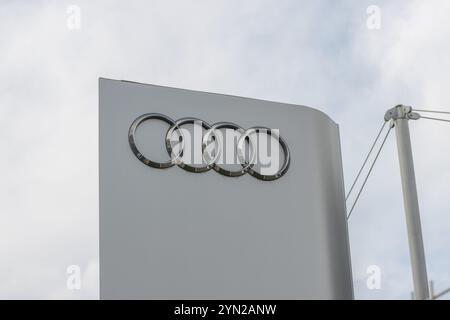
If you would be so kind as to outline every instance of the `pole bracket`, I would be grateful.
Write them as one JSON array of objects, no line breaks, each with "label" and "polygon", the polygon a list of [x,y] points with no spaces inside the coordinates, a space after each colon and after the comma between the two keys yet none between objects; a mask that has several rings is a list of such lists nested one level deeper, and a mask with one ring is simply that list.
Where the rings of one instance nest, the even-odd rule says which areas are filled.
[{"label": "pole bracket", "polygon": [[412,111],[412,106],[398,105],[393,108],[389,109],[385,114],[384,119],[385,121],[401,119],[412,120],[416,120],[420,119],[420,114],[417,113]]}]

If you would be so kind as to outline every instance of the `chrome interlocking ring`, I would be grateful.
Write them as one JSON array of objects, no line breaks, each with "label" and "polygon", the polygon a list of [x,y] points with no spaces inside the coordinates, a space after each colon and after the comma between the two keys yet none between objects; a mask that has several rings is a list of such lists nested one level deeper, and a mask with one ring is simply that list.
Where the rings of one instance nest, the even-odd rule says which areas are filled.
[{"label": "chrome interlocking ring", "polygon": [[[280,178],[288,171],[290,164],[290,150],[285,140],[279,135],[278,130],[262,127],[253,127],[246,130],[236,124],[229,122],[221,122],[211,125],[199,119],[190,117],[180,119],[176,121],[165,115],[157,113],[149,113],[140,116],[134,120],[129,129],[128,136],[129,145],[133,153],[140,161],[146,165],[154,168],[163,169],[171,167],[176,164],[181,168],[190,172],[199,173],[208,171],[212,168],[217,172],[225,176],[232,177],[238,177],[248,173],[258,179],[266,181],[272,181]],[[160,120],[168,124],[169,128],[166,133],[165,140],[166,149],[169,155],[170,159],[164,162],[158,162],[148,159],[138,150],[135,140],[135,135],[138,128],[143,122],[151,119]],[[257,171],[254,167],[257,154],[256,144],[251,137],[253,134],[265,133],[270,136],[275,136],[283,151],[284,155],[284,159],[283,163],[276,173],[268,175]],[[220,136],[216,131],[222,129],[231,129],[237,131],[240,135],[236,147],[237,155],[242,168],[234,171],[223,168],[217,161],[219,153],[218,150],[213,158],[207,150],[207,148],[212,141],[221,146]],[[199,122],[206,133],[202,134],[201,149],[203,162],[201,166],[194,166],[184,162],[182,158],[186,140],[180,127],[187,124],[195,124]],[[179,151],[175,152],[172,139],[175,132],[178,134]],[[250,160],[246,160],[245,151],[245,145],[247,142],[252,150]]]},{"label": "chrome interlocking ring", "polygon": [[[138,127],[144,122],[148,120],[155,119],[160,120],[167,123],[171,128],[176,122],[169,117],[165,115],[157,113],[149,113],[140,116],[134,120],[129,129],[128,136],[129,144],[133,152],[138,159],[145,164],[151,167],[161,169],[172,167],[182,155],[182,151],[184,146],[184,140],[182,136],[180,141],[183,145],[179,155],[171,158],[169,161],[163,162],[157,162],[146,158],[138,149],[136,145],[135,138],[135,133]],[[171,155],[171,153],[168,154]]]},{"label": "chrome interlocking ring", "polygon": [[[178,120],[169,128],[166,134],[166,138],[165,140],[166,144],[166,148],[170,156],[173,152],[170,138],[172,137],[175,130],[180,134],[180,137],[183,137],[180,128],[181,125],[200,123],[205,130],[211,129],[211,126],[205,122],[201,120],[196,118],[187,117]],[[212,166],[208,164],[202,167],[191,166],[191,165],[185,163],[179,158],[177,162],[178,166],[190,172],[197,173],[205,172],[210,170]]]},{"label": "chrome interlocking ring", "polygon": [[[204,135],[202,143],[202,150],[203,154],[209,157],[209,153],[205,151],[209,144],[210,140],[214,140],[217,142],[220,136],[215,134],[216,130],[223,129],[230,129],[238,131],[242,134],[246,131],[243,128],[233,123],[229,122],[220,122],[213,125],[209,131]],[[245,162],[242,162],[244,165],[242,169],[235,171],[228,170],[219,166],[216,161],[220,153],[216,153],[216,157],[214,159],[208,158],[206,159],[208,163],[212,163],[213,169],[223,175],[231,177],[237,177],[245,174],[249,165],[245,166]],[[252,154],[252,161],[249,163],[253,163],[256,156],[256,152],[254,148],[254,152]],[[221,140],[218,144],[220,145]]]},{"label": "chrome interlocking ring", "polygon": [[287,144],[283,138],[277,133],[273,130],[269,128],[263,127],[253,127],[246,130],[239,140],[237,145],[238,155],[241,163],[245,163],[245,156],[241,150],[244,150],[243,146],[246,140],[250,139],[250,135],[259,133],[263,132],[269,135],[275,135],[279,142],[283,150],[284,154],[284,160],[283,164],[276,174],[269,175],[265,175],[260,173],[253,169],[254,165],[254,161],[245,169],[249,174],[261,180],[270,181],[276,180],[281,177],[286,173],[289,168],[290,162],[290,151]]}]

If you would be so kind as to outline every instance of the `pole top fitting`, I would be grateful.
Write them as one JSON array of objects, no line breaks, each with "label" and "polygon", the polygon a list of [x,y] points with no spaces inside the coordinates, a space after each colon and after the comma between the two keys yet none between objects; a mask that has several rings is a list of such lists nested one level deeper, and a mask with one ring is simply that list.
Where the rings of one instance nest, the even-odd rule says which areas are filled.
[{"label": "pole top fitting", "polygon": [[416,120],[420,119],[420,114],[413,112],[412,111],[412,106],[398,105],[393,108],[389,109],[385,114],[384,119],[385,121],[401,119],[412,120]]}]

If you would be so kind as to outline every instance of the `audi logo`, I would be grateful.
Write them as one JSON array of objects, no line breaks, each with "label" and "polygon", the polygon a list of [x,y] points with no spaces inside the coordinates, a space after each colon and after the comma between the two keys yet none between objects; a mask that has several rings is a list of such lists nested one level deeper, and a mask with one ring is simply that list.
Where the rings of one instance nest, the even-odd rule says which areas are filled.
[{"label": "audi logo", "polygon": [[[199,119],[191,117],[182,118],[176,121],[165,115],[157,113],[147,113],[136,118],[132,123],[129,129],[128,136],[129,145],[134,155],[143,163],[148,166],[159,169],[165,169],[176,165],[185,170],[196,173],[206,172],[212,169],[225,176],[232,177],[238,177],[247,173],[258,179],[266,181],[272,181],[280,178],[288,171],[290,163],[290,153],[287,143],[279,134],[279,130],[262,127],[252,127],[246,130],[236,124],[229,122],[219,122],[212,125]],[[153,161],[142,154],[136,144],[136,131],[141,124],[151,119],[162,121],[169,125],[165,138],[165,146],[170,159],[164,162]],[[194,130],[194,150],[199,150],[201,154],[194,152],[194,161],[186,160],[186,152],[193,148],[186,148],[187,143],[191,141],[190,132],[181,126],[193,125]],[[267,142],[261,142],[259,135],[264,134],[270,139],[271,155],[267,156]],[[224,166],[228,164],[239,164],[238,169],[230,169]],[[283,154],[283,162],[280,166],[279,160],[280,146]],[[199,149],[195,147],[197,142],[201,143]],[[226,154],[222,151],[226,148]],[[223,133],[225,129],[225,137]]]}]

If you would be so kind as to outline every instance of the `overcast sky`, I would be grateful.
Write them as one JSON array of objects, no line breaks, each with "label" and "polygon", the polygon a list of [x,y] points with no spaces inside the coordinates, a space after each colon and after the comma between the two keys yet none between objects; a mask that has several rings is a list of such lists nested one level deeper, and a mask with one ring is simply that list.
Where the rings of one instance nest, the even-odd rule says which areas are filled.
[{"label": "overcast sky", "polygon": [[[0,222],[0,298],[98,298],[98,77],[103,77],[229,94],[311,106],[326,112],[340,125],[346,187],[350,185],[388,108],[400,103],[418,107],[450,110],[450,0],[371,1],[353,0],[331,1],[255,1],[16,1],[0,0]],[[392,134],[349,223],[355,298],[410,298],[412,283],[395,140]],[[450,286],[450,124],[421,120],[411,123],[411,127],[428,271],[438,291]],[[68,290],[66,269],[70,265],[79,265],[82,272],[82,290]],[[371,265],[379,266],[382,273],[380,290],[369,290],[366,285],[367,269]],[[372,11],[366,12],[370,5],[377,5],[381,14],[380,29],[373,29]],[[77,22],[78,8],[80,12],[79,29]]]}]

